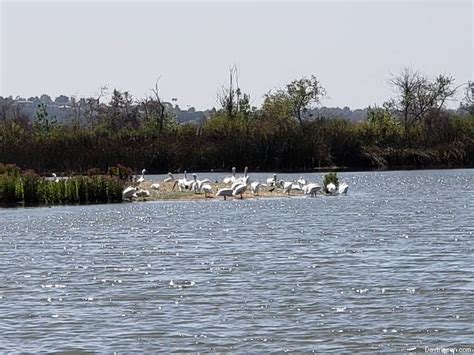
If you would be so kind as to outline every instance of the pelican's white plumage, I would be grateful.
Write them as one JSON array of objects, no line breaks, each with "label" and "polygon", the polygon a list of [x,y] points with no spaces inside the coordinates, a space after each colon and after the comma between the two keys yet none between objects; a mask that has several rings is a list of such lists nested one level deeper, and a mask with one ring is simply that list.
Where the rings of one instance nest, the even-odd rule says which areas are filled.
[{"label": "pelican's white plumage", "polygon": [[226,199],[226,197],[232,196],[234,190],[231,188],[222,188],[217,191],[216,196],[223,196],[224,198],[225,201]]},{"label": "pelican's white plumage", "polygon": [[225,184],[231,184],[235,181],[236,177],[235,176],[236,172],[236,168],[234,167],[232,167],[232,174],[233,175],[224,177],[223,182]]},{"label": "pelican's white plumage", "polygon": [[326,189],[328,193],[333,194],[336,192],[336,188],[335,184],[331,183],[329,183],[326,187]]},{"label": "pelican's white plumage", "polygon": [[285,181],[287,182],[283,182],[283,192],[288,194],[289,196],[293,183],[293,181]]},{"label": "pelican's white plumage", "polygon": [[241,199],[243,198],[242,194],[246,191],[247,187],[247,185],[245,184],[241,184],[237,186],[233,189],[233,191],[232,195],[235,196],[240,195]]},{"label": "pelican's white plumage", "polygon": [[233,187],[236,183],[241,184],[247,184],[249,183],[248,168],[249,167],[245,167],[244,170],[244,176],[236,178],[235,177],[233,184],[232,182]]},{"label": "pelican's white plumage", "polygon": [[301,185],[302,186],[307,185],[307,181],[302,177],[299,177],[298,181],[297,179],[297,183]]},{"label": "pelican's white plumage", "polygon": [[166,183],[171,182],[175,180],[174,177],[170,171],[168,174],[169,177],[164,179],[163,182]]},{"label": "pelican's white plumage", "polygon": [[187,171],[184,171],[184,177],[177,180],[176,179],[172,189],[173,191],[176,185],[177,185],[180,192],[184,191],[182,190],[187,190],[191,189],[191,186],[194,181],[192,180],[188,180],[187,177]]},{"label": "pelican's white plumage", "polygon": [[208,194],[212,193],[212,186],[210,184],[206,183],[204,183],[201,188],[201,189],[204,193],[206,198],[207,196],[208,198]]},{"label": "pelican's white plumage", "polygon": [[122,193],[122,198],[125,199],[131,199],[135,193],[138,189],[138,188],[131,186],[129,186],[123,190]]},{"label": "pelican's white plumage", "polygon": [[137,179],[137,183],[141,183],[145,181],[144,174],[145,176],[146,169],[144,169],[143,168],[141,177]]},{"label": "pelican's white plumage", "polygon": [[342,183],[339,185],[338,192],[341,194],[347,194],[348,188],[349,187],[348,184],[344,183]]},{"label": "pelican's white plumage", "polygon": [[151,194],[148,190],[142,189],[138,189],[134,194],[133,196],[136,197],[150,197],[151,195]]},{"label": "pelican's white plumage", "polygon": [[258,195],[260,188],[262,185],[262,183],[258,181],[253,181],[250,185],[251,191],[253,195]]},{"label": "pelican's white plumage", "polygon": [[153,183],[150,187],[151,189],[158,190],[160,189],[160,184],[158,183]]},{"label": "pelican's white plumage", "polygon": [[52,173],[53,181],[55,182],[59,182],[59,179],[55,173]]},{"label": "pelican's white plumage", "polygon": [[309,183],[303,187],[303,193],[310,196],[315,197],[317,192],[321,190],[321,186],[319,184],[315,183]]},{"label": "pelican's white plumage", "polygon": [[266,184],[269,186],[275,186],[277,183],[277,175],[275,174],[274,173],[273,177],[269,178],[266,179]]}]

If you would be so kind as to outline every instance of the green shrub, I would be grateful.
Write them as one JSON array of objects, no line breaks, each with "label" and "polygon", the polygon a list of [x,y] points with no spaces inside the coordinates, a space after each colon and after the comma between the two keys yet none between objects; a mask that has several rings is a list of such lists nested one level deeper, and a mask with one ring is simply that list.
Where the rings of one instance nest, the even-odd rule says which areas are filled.
[{"label": "green shrub", "polygon": [[327,184],[328,186],[331,182],[332,183],[336,186],[336,190],[338,188],[339,184],[339,180],[336,172],[332,172],[332,173],[325,174],[323,180],[323,187],[325,192],[329,192],[327,190]]}]

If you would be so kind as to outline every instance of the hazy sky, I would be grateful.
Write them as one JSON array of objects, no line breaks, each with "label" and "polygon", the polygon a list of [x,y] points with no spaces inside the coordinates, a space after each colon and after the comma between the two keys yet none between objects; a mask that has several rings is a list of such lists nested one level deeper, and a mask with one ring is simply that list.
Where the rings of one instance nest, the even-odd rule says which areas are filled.
[{"label": "hazy sky", "polygon": [[215,93],[227,80],[229,67],[236,64],[240,70],[240,86],[244,92],[250,93],[255,105],[259,105],[265,92],[304,75],[316,74],[329,93],[322,105],[362,108],[375,103],[379,104],[393,95],[387,83],[391,73],[398,73],[403,67],[410,66],[431,75],[450,72],[459,84],[473,79],[473,0],[419,1],[231,1],[209,2],[195,1],[60,1],[1,1],[1,18],[0,95],[38,96],[48,92],[53,98],[60,94],[84,96],[96,93],[101,85],[130,91],[137,98],[149,94],[157,77],[161,75],[160,86],[162,97],[165,101],[177,96],[179,105],[184,108],[188,105],[201,109],[217,106]]}]

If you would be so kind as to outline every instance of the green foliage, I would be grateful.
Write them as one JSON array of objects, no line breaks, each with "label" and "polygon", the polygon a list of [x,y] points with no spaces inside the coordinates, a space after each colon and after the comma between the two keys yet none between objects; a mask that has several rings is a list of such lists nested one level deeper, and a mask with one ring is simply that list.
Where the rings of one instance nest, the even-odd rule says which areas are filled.
[{"label": "green foliage", "polygon": [[323,178],[323,188],[326,193],[328,192],[327,189],[327,185],[329,185],[331,183],[335,185],[337,190],[339,183],[339,179],[336,172],[330,172],[332,173],[325,174]]},{"label": "green foliage", "polygon": [[44,103],[40,103],[36,112],[36,119],[34,123],[35,128],[39,135],[49,135],[58,127],[57,121],[55,117],[50,117],[45,104]]},{"label": "green foliage", "polygon": [[1,201],[19,200],[28,203],[63,203],[102,200],[108,189],[108,180],[94,180],[96,176],[104,174],[108,178],[125,181],[129,179],[133,171],[147,170],[157,172],[221,169],[248,165],[251,169],[270,170],[310,170],[336,166],[358,169],[379,168],[474,166],[474,116],[457,116],[444,109],[444,98],[450,98],[452,78],[443,75],[431,81],[423,76],[409,72],[393,81],[397,85],[410,84],[407,91],[398,92],[399,96],[380,107],[369,108],[367,119],[359,123],[337,118],[309,120],[305,112],[314,106],[326,92],[315,77],[294,80],[282,89],[267,93],[259,110],[251,106],[250,97],[239,89],[236,70],[231,68],[229,86],[222,89],[222,109],[199,124],[177,124],[170,104],[161,102],[156,85],[152,95],[137,104],[127,92],[114,91],[110,102],[105,104],[94,98],[71,101],[77,111],[86,112],[87,122],[76,119],[59,125],[49,116],[45,105],[40,104],[34,124],[14,116],[10,101],[4,102],[0,114],[11,116],[0,119],[0,161],[43,172],[76,172],[87,177],[51,185],[33,174],[27,176],[13,165],[0,165],[3,184]]},{"label": "green foliage", "polygon": [[7,205],[19,204],[30,205],[77,204],[118,202],[122,202],[122,191],[125,185],[123,181],[116,177],[103,175],[91,176],[77,176],[58,180],[60,181],[48,180],[40,177],[32,171],[27,171],[20,174],[10,174],[7,172],[0,175],[0,204]]}]

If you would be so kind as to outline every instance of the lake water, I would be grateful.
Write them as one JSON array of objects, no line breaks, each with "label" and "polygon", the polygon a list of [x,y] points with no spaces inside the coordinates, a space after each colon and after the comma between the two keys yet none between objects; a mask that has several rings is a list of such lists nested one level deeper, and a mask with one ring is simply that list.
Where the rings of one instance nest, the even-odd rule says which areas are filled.
[{"label": "lake water", "polygon": [[[423,351],[428,347],[474,347],[474,170],[436,170],[426,171],[342,173],[341,178],[350,185],[347,196],[306,198],[300,197],[264,199],[129,203],[125,204],[6,209],[0,209],[0,352],[65,352],[69,351],[118,352],[233,352],[244,353],[267,352],[392,352]],[[303,174],[307,179],[321,181],[322,174]],[[266,178],[272,174],[250,174],[252,178]],[[285,174],[280,178],[296,178],[302,174]],[[224,174],[199,174],[219,179]]]}]

